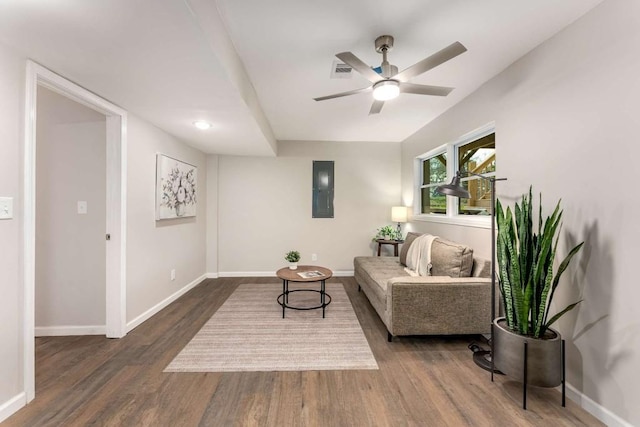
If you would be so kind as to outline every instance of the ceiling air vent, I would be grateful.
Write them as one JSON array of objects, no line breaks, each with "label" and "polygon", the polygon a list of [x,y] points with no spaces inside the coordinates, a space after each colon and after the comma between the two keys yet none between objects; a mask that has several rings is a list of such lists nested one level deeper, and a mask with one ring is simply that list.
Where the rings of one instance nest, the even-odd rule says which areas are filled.
[{"label": "ceiling air vent", "polygon": [[334,79],[348,79],[352,77],[352,67],[338,60],[334,60],[332,66],[330,78]]}]

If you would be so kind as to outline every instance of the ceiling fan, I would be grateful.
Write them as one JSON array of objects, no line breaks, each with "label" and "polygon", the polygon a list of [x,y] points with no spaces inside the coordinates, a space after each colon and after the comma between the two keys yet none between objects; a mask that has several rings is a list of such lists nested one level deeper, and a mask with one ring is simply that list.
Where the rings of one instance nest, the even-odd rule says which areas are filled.
[{"label": "ceiling fan", "polygon": [[374,99],[369,115],[380,113],[385,101],[395,98],[401,93],[407,93],[437,96],[446,96],[454,89],[450,87],[434,86],[409,83],[409,80],[463,53],[467,50],[461,43],[455,42],[432,55],[422,60],[399,73],[397,66],[390,64],[387,59],[387,53],[393,48],[394,38],[389,35],[382,35],[375,40],[375,50],[384,57],[381,66],[376,69],[372,68],[350,52],[342,52],[335,56],[371,81],[373,85],[368,87],[316,98],[313,100],[320,101],[372,91]]}]

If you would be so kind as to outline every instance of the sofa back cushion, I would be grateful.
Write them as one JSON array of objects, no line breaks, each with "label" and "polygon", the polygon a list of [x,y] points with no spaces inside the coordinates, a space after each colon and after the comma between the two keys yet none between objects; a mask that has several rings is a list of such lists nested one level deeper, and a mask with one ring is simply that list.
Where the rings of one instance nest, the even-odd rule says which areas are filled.
[{"label": "sofa back cushion", "polygon": [[431,262],[432,266],[431,271],[431,276],[467,277],[471,276],[473,265],[473,250],[467,246],[449,241],[441,238],[436,238],[433,242],[431,249]]},{"label": "sofa back cushion", "polygon": [[399,254],[399,261],[402,266],[406,266],[407,265],[406,261],[407,255],[409,248],[415,239],[423,233],[409,232],[406,237]]},{"label": "sofa back cushion", "polygon": [[491,261],[485,259],[474,257],[474,262],[471,277],[491,278]]}]

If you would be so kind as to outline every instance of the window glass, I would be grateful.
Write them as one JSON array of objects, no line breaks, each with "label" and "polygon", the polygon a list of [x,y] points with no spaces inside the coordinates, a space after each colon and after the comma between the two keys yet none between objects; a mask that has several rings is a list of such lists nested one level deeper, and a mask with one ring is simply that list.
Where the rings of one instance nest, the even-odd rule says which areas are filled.
[{"label": "window glass", "polygon": [[458,165],[458,169],[463,177],[468,174],[468,177],[463,180],[463,185],[469,192],[472,198],[466,199],[460,199],[458,206],[458,214],[465,215],[491,215],[491,182],[469,174],[480,174],[486,176],[494,176],[496,168],[495,137],[495,133],[490,134],[472,142],[457,147]]},{"label": "window glass", "polygon": [[446,213],[446,196],[435,193],[435,188],[446,181],[447,171],[447,164],[446,153],[441,153],[431,157],[422,160],[421,213],[443,214]]}]

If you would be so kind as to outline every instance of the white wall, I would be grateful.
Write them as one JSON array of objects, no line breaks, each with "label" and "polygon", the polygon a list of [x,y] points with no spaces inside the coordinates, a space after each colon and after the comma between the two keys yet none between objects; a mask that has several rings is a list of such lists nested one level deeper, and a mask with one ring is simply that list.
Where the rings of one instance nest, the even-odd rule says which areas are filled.
[{"label": "white wall", "polygon": [[206,271],[215,277],[218,271],[218,179],[218,165],[219,157],[216,155],[208,155],[206,160],[207,170],[207,208],[206,212],[207,218],[207,232],[206,255]]},{"label": "white wall", "polygon": [[[542,192],[546,213],[560,197],[564,208],[564,226],[558,251],[564,254],[579,240],[587,243],[558,290],[556,309],[582,297],[585,302],[557,324],[568,346],[568,381],[582,396],[583,404],[611,425],[624,421],[640,426],[640,395],[637,391],[640,378],[640,331],[636,303],[640,297],[636,269],[640,232],[636,213],[640,208],[640,200],[634,187],[635,170],[633,164],[640,153],[637,134],[640,122],[640,3],[622,0],[609,0],[601,4],[575,23],[521,59],[469,97],[403,143],[403,197],[408,201],[412,194],[412,161],[414,156],[458,137],[490,121],[496,121],[497,173],[509,179],[499,187],[498,197],[510,203],[532,184],[535,192]],[[489,244],[489,236],[478,236],[473,232],[474,245]],[[469,230],[463,227],[446,226],[446,231],[462,235]]]},{"label": "white wall", "polygon": [[[134,116],[129,115],[128,139],[127,250],[127,321],[140,320],[141,315],[150,313],[205,274],[206,234],[206,155]],[[0,270],[2,277],[0,281],[0,357],[0,420],[6,418],[26,403],[23,375],[23,332],[24,300],[21,258],[22,242],[22,187],[23,142],[26,59],[0,43],[0,196],[14,198],[14,219],[0,221]],[[199,205],[196,218],[155,222],[155,158],[156,152],[161,152],[198,166]],[[169,275],[169,268],[176,268],[177,279],[172,282]]]},{"label": "white wall", "polygon": [[[206,273],[206,215],[207,195],[206,188],[207,176],[206,157],[202,152],[190,147],[156,127],[130,114],[128,120],[127,239],[127,322],[133,321]],[[155,208],[156,153],[161,153],[194,165],[198,167],[197,217],[155,221]],[[176,281],[170,281],[170,269],[176,269]]]},{"label": "white wall", "polygon": [[[374,252],[371,240],[378,227],[390,224],[391,207],[400,203],[400,143],[336,142],[307,142],[287,141],[279,143],[277,158],[219,156],[218,213],[219,217],[218,244],[218,264],[220,274],[249,273],[272,273],[286,265],[284,254],[289,250],[300,250],[302,257],[300,263],[322,265],[337,271],[353,271],[352,259],[357,255],[370,255]],[[331,219],[312,219],[312,160],[335,160],[335,196],[334,203],[335,217]],[[311,261],[312,252],[318,255],[318,261]]]},{"label": "white wall", "polygon": [[[431,234],[437,236],[459,243],[467,245],[474,250],[474,256],[480,257],[489,260],[491,259],[490,233],[490,229],[486,228],[468,227],[455,226],[447,224],[421,221],[413,221],[410,217],[410,223],[406,226],[407,230]],[[412,202],[412,198],[403,198],[404,204],[411,206]]]},{"label": "white wall", "polygon": [[21,392],[24,390],[22,372],[23,342],[22,335],[23,305],[22,276],[20,262],[22,201],[21,192],[22,139],[25,68],[25,59],[17,55],[0,42],[0,197],[13,197],[14,209],[14,218],[9,220],[0,220],[0,270],[2,274],[0,281],[0,421],[20,405]]},{"label": "white wall", "polygon": [[[36,230],[35,317],[36,335],[104,333],[106,314],[106,240],[106,125],[105,116],[41,87],[38,90],[37,115]],[[77,214],[77,202],[81,200],[87,202],[87,214]]]}]

